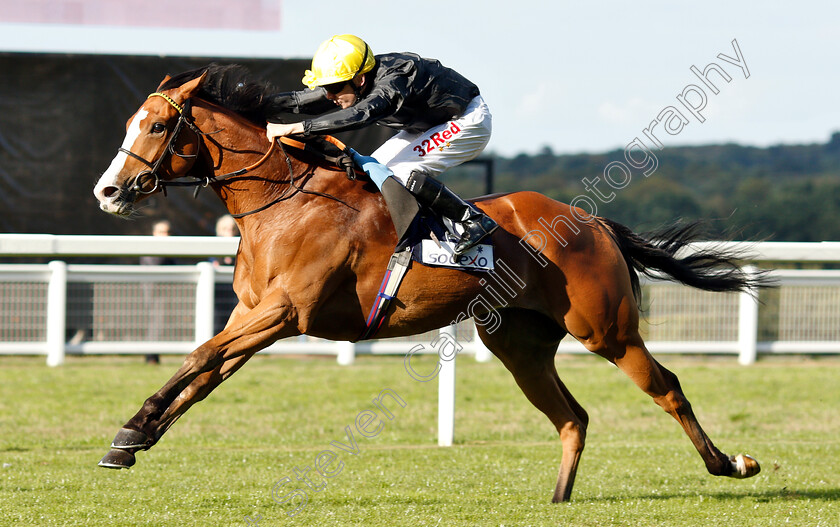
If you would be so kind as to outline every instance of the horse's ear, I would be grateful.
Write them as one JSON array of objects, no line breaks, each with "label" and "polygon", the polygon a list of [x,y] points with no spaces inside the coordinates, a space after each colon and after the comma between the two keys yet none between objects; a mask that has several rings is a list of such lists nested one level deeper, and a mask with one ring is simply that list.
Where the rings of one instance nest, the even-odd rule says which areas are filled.
[{"label": "horse's ear", "polygon": [[165,84],[170,80],[171,80],[171,76],[167,74],[163,80],[161,82],[158,87],[156,91],[160,91],[161,87]]},{"label": "horse's ear", "polygon": [[187,82],[178,88],[178,93],[185,99],[190,97],[194,92],[198,90],[207,75],[206,70],[201,76]]}]

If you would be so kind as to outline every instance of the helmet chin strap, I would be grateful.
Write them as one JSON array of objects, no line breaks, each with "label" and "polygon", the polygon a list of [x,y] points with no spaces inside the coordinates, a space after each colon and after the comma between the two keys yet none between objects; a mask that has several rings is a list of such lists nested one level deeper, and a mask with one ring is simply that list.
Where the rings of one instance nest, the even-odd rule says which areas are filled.
[{"label": "helmet chin strap", "polygon": [[355,82],[351,81],[351,83],[356,99],[355,103],[354,104],[358,102],[361,98],[361,87],[357,86]]},{"label": "helmet chin strap", "polygon": [[367,57],[369,49],[368,45],[365,41],[365,46],[364,51],[362,55],[362,60],[356,72],[350,80],[350,83],[353,89],[357,103],[361,98],[361,87],[356,85],[354,81],[356,77],[360,74],[365,65],[367,61]]}]

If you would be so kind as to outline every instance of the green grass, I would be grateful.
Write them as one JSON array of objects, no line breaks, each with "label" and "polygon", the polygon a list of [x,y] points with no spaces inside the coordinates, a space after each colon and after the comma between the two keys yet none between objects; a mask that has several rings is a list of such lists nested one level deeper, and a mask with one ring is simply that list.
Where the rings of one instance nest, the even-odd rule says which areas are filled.
[{"label": "green grass", "polygon": [[[118,429],[176,369],[178,357],[165,358],[162,367],[146,366],[140,358],[72,358],[61,368],[46,368],[42,358],[0,358],[0,525],[175,526],[249,525],[244,517],[260,515],[259,525],[470,526],[611,526],[835,526],[840,525],[840,359],[769,359],[750,367],[739,367],[733,359],[691,359],[665,356],[662,362],[677,374],[705,429],[721,449],[731,454],[745,451],[757,457],[764,467],[758,477],[742,481],[709,476],[682,430],[614,367],[595,357],[557,358],[560,375],[591,416],[590,428],[571,504],[549,504],[562,449],[551,424],[527,402],[500,363],[477,364],[469,357],[458,358],[456,446],[436,447],[437,382],[418,383],[404,372],[402,358],[360,358],[353,367],[339,367],[332,360],[259,357],[187,413],[151,451],[137,454],[137,465],[129,471],[104,470],[95,466]],[[294,518],[287,516],[294,506],[273,501],[272,487],[297,467],[314,466],[316,456],[335,440],[348,443],[344,428],[350,424],[360,453],[340,453],[331,468],[344,464],[340,473],[328,480],[313,476],[313,484],[328,484],[321,492],[308,491],[308,502]],[[386,399],[394,417],[376,437],[365,438],[352,427],[357,417],[385,387],[393,389],[407,403],[404,409]],[[414,369],[432,365],[426,356]]]}]

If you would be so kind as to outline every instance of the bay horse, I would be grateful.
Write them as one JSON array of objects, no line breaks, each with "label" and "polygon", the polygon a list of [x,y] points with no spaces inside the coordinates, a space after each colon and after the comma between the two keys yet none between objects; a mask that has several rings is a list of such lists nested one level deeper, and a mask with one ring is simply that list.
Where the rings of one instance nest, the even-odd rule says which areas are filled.
[{"label": "bay horse", "polygon": [[[250,81],[241,67],[211,65],[166,79],[129,120],[122,148],[93,190],[102,211],[128,218],[142,199],[190,176],[211,187],[237,221],[241,237],[236,259],[234,288],[239,300],[224,330],[188,354],[178,370],[119,431],[100,466],[126,469],[135,463],[135,452],[151,448],[177,419],[264,348],[279,339],[303,334],[334,340],[353,340],[361,334],[397,239],[384,199],[369,180],[350,180],[341,170],[326,168],[301,155],[269,145],[264,129],[271,93],[266,84]],[[528,400],[548,417],[560,436],[562,456],[552,502],[569,501],[586,436],[588,416],[557,375],[554,362],[557,345],[568,332],[589,350],[614,364],[681,425],[712,475],[745,478],[759,473],[759,464],[749,455],[728,456],[715,447],[698,422],[675,374],[663,367],[649,353],[639,332],[639,273],[662,273],[690,286],[713,291],[744,291],[761,284],[740,270],[733,255],[713,250],[681,256],[676,253],[692,239],[692,228],[677,228],[647,239],[618,224],[530,191],[481,197],[472,201],[501,226],[492,236],[496,258],[523,281],[522,291],[509,301],[491,306],[500,319],[493,329],[478,323],[478,335],[511,373]],[[451,324],[483,291],[483,272],[413,265],[408,272],[377,336],[382,338],[413,335]],[[552,222],[553,232],[538,244],[532,235],[541,218]]]}]

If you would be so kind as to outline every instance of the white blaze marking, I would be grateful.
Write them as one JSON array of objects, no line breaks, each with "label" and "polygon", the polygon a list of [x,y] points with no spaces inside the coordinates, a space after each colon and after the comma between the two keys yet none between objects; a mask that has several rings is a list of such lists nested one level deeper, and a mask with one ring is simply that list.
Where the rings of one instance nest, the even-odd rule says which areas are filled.
[{"label": "white blaze marking", "polygon": [[[114,184],[116,181],[117,175],[121,172],[128,157],[128,155],[120,151],[112,161],[108,168],[102,175],[94,190],[97,197],[100,197],[101,190],[108,186],[119,186]],[[130,150],[141,133],[140,126],[141,121],[148,115],[148,111],[142,108],[134,117],[129,126],[124,140],[122,144],[123,149]]]}]

